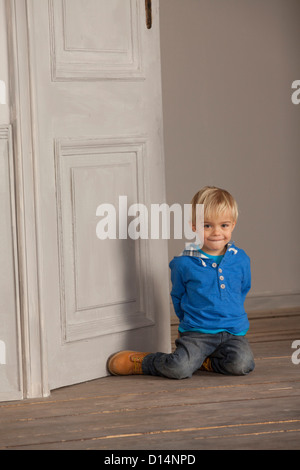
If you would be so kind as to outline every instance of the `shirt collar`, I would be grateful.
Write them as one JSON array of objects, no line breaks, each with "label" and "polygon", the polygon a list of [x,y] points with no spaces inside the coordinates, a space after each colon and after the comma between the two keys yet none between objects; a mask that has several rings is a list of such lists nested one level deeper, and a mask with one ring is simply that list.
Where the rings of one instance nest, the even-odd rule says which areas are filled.
[{"label": "shirt collar", "polygon": [[[181,256],[192,256],[197,257],[203,259],[209,259],[209,257],[199,251],[200,247],[201,246],[192,243],[190,244],[186,243],[185,248],[185,249],[181,254]],[[239,252],[238,251],[234,245],[233,241],[232,243],[227,243],[227,249],[224,255],[228,252],[232,251],[235,255]]]}]

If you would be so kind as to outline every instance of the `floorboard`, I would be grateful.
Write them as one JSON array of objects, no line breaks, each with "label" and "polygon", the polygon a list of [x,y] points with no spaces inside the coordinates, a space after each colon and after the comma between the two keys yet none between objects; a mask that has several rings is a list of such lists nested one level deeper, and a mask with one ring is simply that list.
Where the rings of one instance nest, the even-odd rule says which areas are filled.
[{"label": "floorboard", "polygon": [[[50,398],[0,404],[0,450],[83,450],[87,449],[110,450],[174,450],[258,449],[300,449],[300,365],[292,364],[292,340],[300,339],[297,335],[300,317],[294,314],[285,319],[284,314],[276,317],[258,319],[249,338],[255,355],[256,367],[254,372],[244,377],[233,377],[197,371],[191,379],[179,381],[149,376],[109,377],[53,391]],[[278,321],[282,322],[283,339],[279,334],[280,330]],[[171,330],[175,337],[177,328],[175,323]],[[295,329],[290,333],[292,323]]]}]

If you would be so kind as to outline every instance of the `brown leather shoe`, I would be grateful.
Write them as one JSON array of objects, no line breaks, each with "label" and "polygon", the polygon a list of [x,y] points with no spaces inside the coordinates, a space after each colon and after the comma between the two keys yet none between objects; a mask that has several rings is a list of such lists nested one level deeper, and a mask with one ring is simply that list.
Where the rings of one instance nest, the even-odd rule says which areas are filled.
[{"label": "brown leather shoe", "polygon": [[126,351],[121,351],[111,356],[108,360],[107,366],[109,371],[113,375],[139,375],[143,374],[142,369],[142,362],[145,356],[151,353],[131,351],[124,350]]},{"label": "brown leather shoe", "polygon": [[202,371],[204,371],[213,372],[212,363],[211,365],[211,360],[210,358],[206,358],[203,363],[199,370]]}]

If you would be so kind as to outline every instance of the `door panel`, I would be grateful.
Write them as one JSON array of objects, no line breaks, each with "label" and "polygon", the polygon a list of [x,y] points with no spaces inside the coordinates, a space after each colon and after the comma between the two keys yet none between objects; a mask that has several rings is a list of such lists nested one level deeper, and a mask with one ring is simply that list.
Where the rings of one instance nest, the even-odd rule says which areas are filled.
[{"label": "door panel", "polygon": [[101,140],[59,141],[56,146],[57,172],[57,183],[60,190],[58,200],[60,256],[60,284],[62,323],[65,341],[75,341],[110,333],[123,331],[153,324],[153,308],[149,302],[152,298],[143,279],[150,279],[151,275],[147,261],[148,241],[136,242],[128,237],[119,239],[119,222],[116,223],[116,239],[100,240],[96,235],[96,228],[99,219],[96,214],[98,205],[107,200],[116,210],[116,217],[119,213],[119,195],[127,197],[126,206],[136,203],[146,203],[143,190],[144,174],[145,143],[140,139],[118,141]]},{"label": "door panel", "polygon": [[52,49],[52,72],[54,80],[66,80],[73,78],[87,80],[103,78],[129,78],[142,76],[142,65],[140,19],[142,3],[140,0],[88,0],[83,4],[83,0],[49,0],[50,24],[50,37]]},{"label": "door panel", "polygon": [[[27,0],[27,6],[31,85],[32,125],[33,132],[39,280],[39,305],[44,319],[47,343],[50,389],[107,375],[106,362],[110,354],[124,348],[169,351],[169,307],[167,242],[163,240],[133,240],[126,236],[101,241],[96,235],[98,206],[105,203],[114,205],[119,217],[119,196],[126,196],[128,207],[135,203],[143,203],[150,209],[150,203],[161,203],[165,201],[160,68],[158,1],[153,1],[153,26],[150,31],[146,27],[144,0]],[[124,236],[124,221],[116,220],[118,231],[121,223]]]}]

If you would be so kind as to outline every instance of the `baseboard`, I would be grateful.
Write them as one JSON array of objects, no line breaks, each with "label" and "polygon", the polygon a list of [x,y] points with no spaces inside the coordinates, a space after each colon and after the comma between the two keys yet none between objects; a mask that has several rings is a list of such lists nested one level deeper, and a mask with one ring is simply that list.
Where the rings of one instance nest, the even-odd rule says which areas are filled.
[{"label": "baseboard", "polygon": [[296,292],[291,293],[273,294],[268,293],[255,295],[249,295],[246,299],[245,304],[245,308],[248,313],[259,311],[270,311],[282,309],[290,310],[291,309],[300,309],[300,293]]}]

